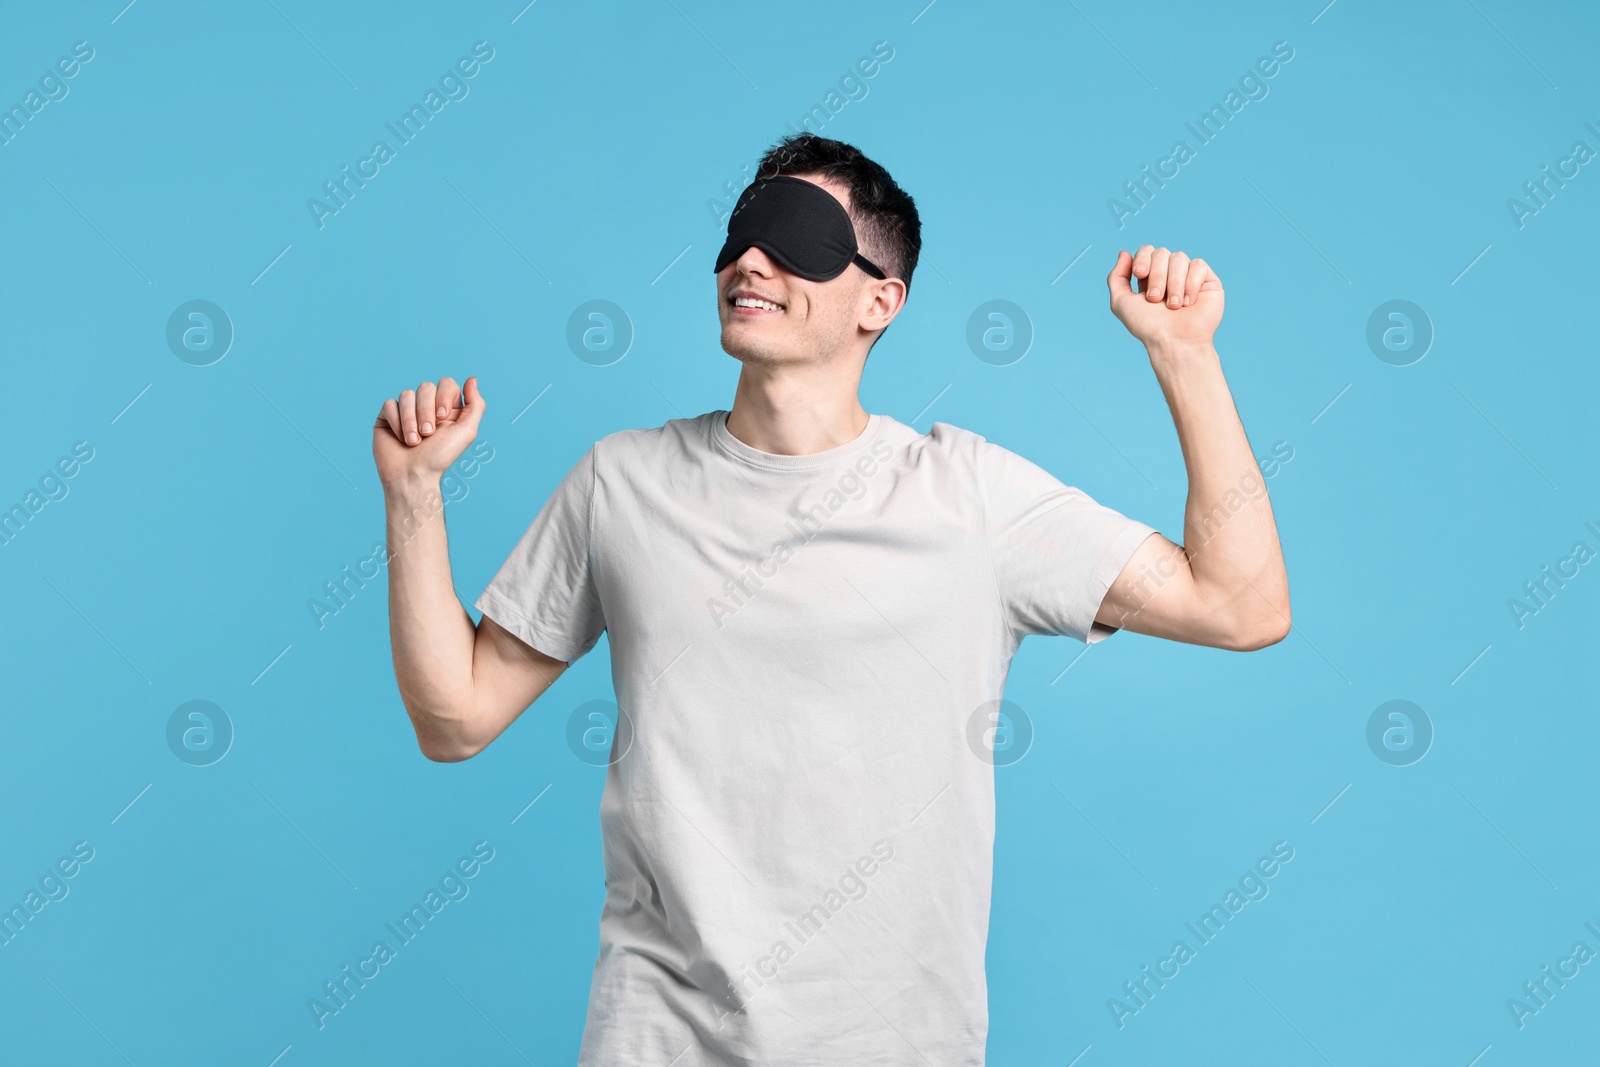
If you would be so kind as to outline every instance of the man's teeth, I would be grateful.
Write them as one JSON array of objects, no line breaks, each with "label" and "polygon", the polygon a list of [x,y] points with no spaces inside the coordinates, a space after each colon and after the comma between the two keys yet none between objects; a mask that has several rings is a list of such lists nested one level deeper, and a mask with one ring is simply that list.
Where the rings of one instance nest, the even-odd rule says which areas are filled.
[{"label": "man's teeth", "polygon": [[774,303],[753,298],[743,297],[739,297],[734,300],[734,305],[738,307],[757,308],[766,310],[777,311],[782,310],[782,306]]}]

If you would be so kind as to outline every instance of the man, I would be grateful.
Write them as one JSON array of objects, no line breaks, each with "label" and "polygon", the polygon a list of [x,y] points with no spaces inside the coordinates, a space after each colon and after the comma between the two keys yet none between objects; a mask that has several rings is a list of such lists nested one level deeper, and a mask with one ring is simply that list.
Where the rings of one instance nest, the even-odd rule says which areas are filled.
[{"label": "man", "polygon": [[968,744],[990,727],[1012,655],[1025,634],[1063,634],[1094,643],[1118,629],[1243,651],[1280,641],[1290,627],[1287,581],[1269,501],[1211,342],[1225,298],[1219,278],[1203,261],[1149,246],[1120,254],[1108,278],[1113,312],[1145,346],[1175,421],[1190,479],[1183,548],[975,434],[939,423],[926,435],[861,407],[856,391],[869,348],[904,308],[921,243],[916,206],[882,168],[848,145],[803,133],[772,149],[733,213],[715,277],[723,348],[742,364],[732,409],[604,437],[569,471],[480,598],[477,627],[453,591],[437,483],[475,435],[486,406],[475,379],[424,384],[384,403],[373,437],[389,517],[391,630],[397,682],[424,755],[461,761],[483,749],[607,631],[621,722],[601,806],[607,888],[580,1063],[598,1065],[983,1063],[987,1022],[984,952],[991,895],[993,767]]}]

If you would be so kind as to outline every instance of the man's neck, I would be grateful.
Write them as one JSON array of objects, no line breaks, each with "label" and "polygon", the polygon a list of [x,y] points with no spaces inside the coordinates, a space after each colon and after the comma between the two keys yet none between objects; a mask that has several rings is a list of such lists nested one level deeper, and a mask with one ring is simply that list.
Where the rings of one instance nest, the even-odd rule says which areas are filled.
[{"label": "man's neck", "polygon": [[734,437],[755,449],[777,455],[810,455],[852,442],[865,430],[869,418],[857,395],[858,381],[839,382],[835,376],[821,375],[790,367],[764,368],[743,365],[726,428]]}]

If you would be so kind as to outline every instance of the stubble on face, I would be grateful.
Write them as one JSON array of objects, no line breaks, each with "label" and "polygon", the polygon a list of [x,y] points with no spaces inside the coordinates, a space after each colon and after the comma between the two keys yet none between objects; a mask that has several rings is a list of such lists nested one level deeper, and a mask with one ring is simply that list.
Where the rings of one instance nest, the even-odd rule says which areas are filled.
[{"label": "stubble on face", "polygon": [[[721,342],[724,352],[741,362],[755,366],[774,366],[801,362],[826,364],[843,355],[853,335],[856,319],[855,311],[864,279],[845,275],[823,283],[807,282],[778,269],[773,273],[744,274],[736,265],[728,268],[732,277],[718,286],[719,315],[722,321]],[[772,319],[742,319],[729,308],[727,293],[743,287],[780,297],[785,309]]]}]

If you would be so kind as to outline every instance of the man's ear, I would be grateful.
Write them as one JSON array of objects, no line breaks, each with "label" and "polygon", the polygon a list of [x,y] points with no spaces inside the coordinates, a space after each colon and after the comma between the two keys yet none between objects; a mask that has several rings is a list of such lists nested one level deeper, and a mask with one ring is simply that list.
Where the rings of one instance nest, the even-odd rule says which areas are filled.
[{"label": "man's ear", "polygon": [[865,307],[863,327],[870,330],[886,328],[904,306],[908,295],[908,291],[902,279],[895,278],[875,280],[871,284],[872,301]]}]

